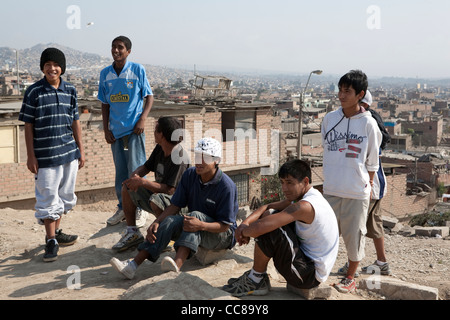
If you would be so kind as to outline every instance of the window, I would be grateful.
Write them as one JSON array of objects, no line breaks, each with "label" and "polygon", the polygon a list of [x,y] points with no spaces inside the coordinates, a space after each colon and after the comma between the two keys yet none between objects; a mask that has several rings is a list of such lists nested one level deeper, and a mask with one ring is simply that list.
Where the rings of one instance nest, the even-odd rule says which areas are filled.
[{"label": "window", "polygon": [[18,150],[18,133],[17,135],[18,130],[17,126],[5,126],[0,128],[0,163],[16,163],[19,161]]},{"label": "window", "polygon": [[249,193],[249,186],[248,175],[246,174],[237,174],[235,175],[229,175],[229,176],[236,185],[237,188],[238,202],[239,205],[244,205],[248,203]]},{"label": "window", "polygon": [[[256,139],[256,110],[249,110],[241,109],[243,110],[238,110],[222,111],[222,133],[224,141],[242,140],[246,138],[252,139]],[[231,129],[232,134],[226,131]]]}]

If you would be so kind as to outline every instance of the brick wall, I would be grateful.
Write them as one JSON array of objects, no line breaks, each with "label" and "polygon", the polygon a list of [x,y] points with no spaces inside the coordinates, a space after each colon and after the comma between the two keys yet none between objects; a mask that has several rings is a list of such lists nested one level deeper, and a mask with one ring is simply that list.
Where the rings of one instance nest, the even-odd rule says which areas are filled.
[{"label": "brick wall", "polygon": [[[82,113],[80,116],[86,160],[85,166],[78,173],[76,192],[87,191],[97,189],[110,188],[114,186],[115,172],[110,145],[105,142],[101,115],[97,113]],[[21,163],[0,164],[0,202],[6,202],[34,198],[34,175],[29,172],[26,165],[26,154],[21,156]],[[224,143],[224,156],[227,148],[230,148],[233,159],[226,161],[220,166],[228,173],[246,173],[249,177],[249,181],[259,175],[261,160],[258,156],[257,142],[245,140],[245,149],[242,149],[242,143]],[[211,135],[211,133],[221,133],[222,117],[220,112],[209,112],[204,114],[196,113],[189,113],[183,114],[183,110],[179,112],[185,119],[185,127],[191,138],[190,144],[185,147],[192,150],[196,141],[205,135]],[[272,116],[269,108],[262,112],[257,112],[257,129],[268,129],[267,147],[268,156],[270,156],[270,147],[272,143],[270,139],[270,128],[280,128],[281,120],[277,117]],[[146,122],[146,149],[148,159],[155,145],[153,133],[158,116],[153,110]],[[260,184],[249,184],[249,196],[251,201],[253,196],[260,196]],[[21,136],[21,147],[24,148],[24,140]],[[195,122],[200,123],[201,126],[194,127]],[[221,135],[215,137],[221,140]],[[148,178],[153,178],[151,173]],[[260,139],[258,134],[256,140]]]},{"label": "brick wall", "polygon": [[[432,194],[424,196],[418,195],[407,195],[406,191],[407,187],[406,179],[407,175],[405,173],[395,174],[386,176],[387,184],[387,193],[383,198],[381,204],[382,215],[393,217],[404,220],[408,220],[410,217],[428,210],[429,204],[433,196]],[[314,187],[322,192],[323,174],[323,167],[312,167],[312,178]]]},{"label": "brick wall", "polygon": [[431,195],[422,196],[420,195],[407,195],[406,190],[406,174],[396,174],[394,175],[390,175],[386,177],[387,181],[387,194],[382,200],[381,204],[382,214],[388,216],[395,217],[399,219],[407,220],[414,215],[422,213],[428,210]]}]

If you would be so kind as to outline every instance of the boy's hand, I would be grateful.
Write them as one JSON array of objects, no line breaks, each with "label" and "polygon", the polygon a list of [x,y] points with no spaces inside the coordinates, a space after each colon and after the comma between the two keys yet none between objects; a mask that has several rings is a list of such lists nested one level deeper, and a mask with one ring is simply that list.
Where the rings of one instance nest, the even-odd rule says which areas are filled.
[{"label": "boy's hand", "polygon": [[115,142],[116,140],[113,134],[110,130],[106,129],[105,131],[104,129],[105,137],[105,138],[108,144],[111,144]]},{"label": "boy's hand", "polygon": [[132,177],[124,181],[123,184],[124,185],[130,190],[136,192],[140,186],[142,186],[142,178],[136,174],[135,173]]},{"label": "boy's hand", "polygon": [[84,153],[81,153],[81,157],[78,160],[79,163],[78,168],[79,169],[83,168],[85,164],[85,157]]},{"label": "boy's hand", "polygon": [[133,132],[138,135],[142,135],[140,134],[144,133],[145,125],[145,120],[144,118],[140,118],[136,124]]},{"label": "boy's hand", "polygon": [[27,162],[27,168],[32,172],[30,173],[36,174],[38,173],[38,169],[39,167],[38,162],[36,158],[37,157],[28,157]]},{"label": "boy's hand", "polygon": [[201,231],[203,222],[198,219],[199,218],[189,216],[185,216],[184,218],[183,225],[183,230],[187,232],[194,232]]},{"label": "boy's hand", "polygon": [[250,237],[247,237],[243,235],[243,230],[244,230],[249,227],[249,225],[242,223],[241,223],[235,232],[235,236],[236,240],[240,246],[245,245],[243,244],[248,244],[250,240]]},{"label": "boy's hand", "polygon": [[155,243],[156,239],[156,233],[158,229],[159,225],[159,223],[155,221],[148,227],[147,232],[146,239],[151,243]]}]

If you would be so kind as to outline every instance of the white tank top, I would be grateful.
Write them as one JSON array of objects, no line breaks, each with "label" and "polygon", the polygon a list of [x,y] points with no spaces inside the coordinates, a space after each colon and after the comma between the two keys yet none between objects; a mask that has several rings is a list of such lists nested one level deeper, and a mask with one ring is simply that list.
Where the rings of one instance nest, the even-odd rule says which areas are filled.
[{"label": "white tank top", "polygon": [[316,270],[316,279],[321,283],[326,281],[335,263],[339,246],[339,233],[337,221],[335,214],[328,202],[318,190],[311,188],[300,201],[306,201],[310,203],[314,209],[315,215],[313,222],[308,224],[296,220],[296,233],[300,240],[300,247],[306,255],[314,261]]}]

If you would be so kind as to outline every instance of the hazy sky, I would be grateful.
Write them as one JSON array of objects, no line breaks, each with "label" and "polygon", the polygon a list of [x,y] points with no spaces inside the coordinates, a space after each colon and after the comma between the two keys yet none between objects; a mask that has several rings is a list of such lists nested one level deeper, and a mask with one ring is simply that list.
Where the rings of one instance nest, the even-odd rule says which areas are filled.
[{"label": "hazy sky", "polygon": [[[325,74],[343,74],[351,69],[360,68],[370,76],[383,76],[437,78],[450,77],[450,1],[446,0],[286,0],[162,0],[156,1],[130,0],[126,1],[108,0],[67,1],[63,0],[7,0],[1,0],[0,45],[22,49],[41,43],[56,43],[86,52],[95,53],[110,57],[111,40],[118,35],[127,35],[133,42],[133,50],[130,60],[140,63],[175,66],[192,69],[194,64],[201,70],[228,69],[251,69],[304,74],[316,69],[322,69]],[[76,5],[80,11],[69,10],[71,5]]]}]

